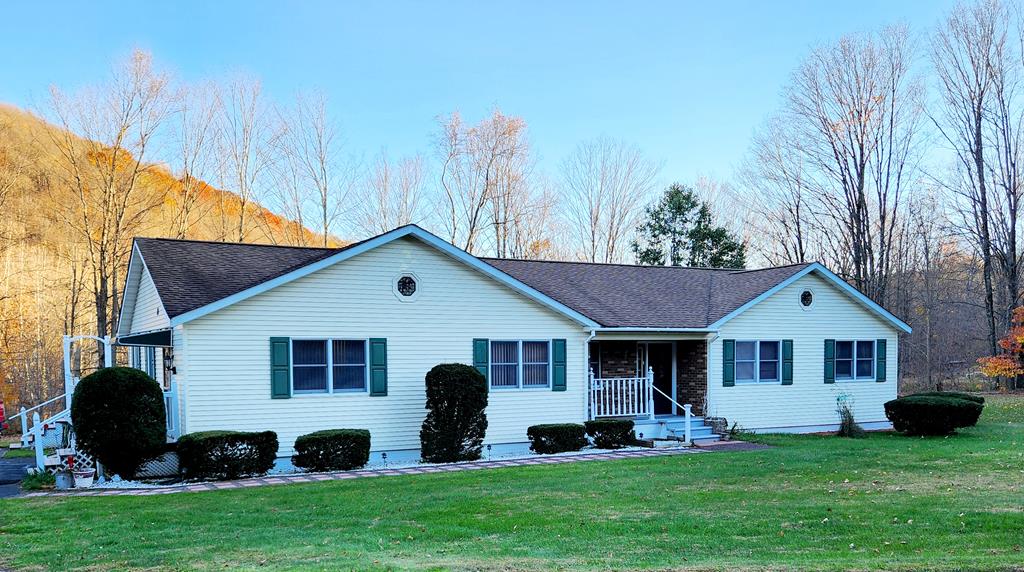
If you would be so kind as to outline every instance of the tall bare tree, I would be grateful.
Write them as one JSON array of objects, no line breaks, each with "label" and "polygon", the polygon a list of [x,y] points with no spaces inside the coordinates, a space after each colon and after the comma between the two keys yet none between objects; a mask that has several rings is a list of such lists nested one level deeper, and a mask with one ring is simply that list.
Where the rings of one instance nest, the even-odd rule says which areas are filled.
[{"label": "tall bare tree", "polygon": [[441,161],[440,185],[444,196],[439,217],[449,239],[471,253],[478,249],[490,222],[491,238],[497,251],[501,251],[505,238],[504,227],[507,223],[507,215],[503,210],[507,204],[505,200],[527,177],[529,145],[526,136],[526,123],[521,118],[505,115],[495,109],[490,117],[471,127],[465,126],[458,113],[440,119],[441,128],[435,145]]},{"label": "tall bare tree", "polygon": [[756,137],[746,180],[752,191],[763,193],[760,207],[777,237],[782,261],[806,261],[811,243],[816,243],[814,256],[823,258],[870,297],[884,303],[888,297],[904,236],[906,197],[919,177],[921,127],[920,80],[910,72],[914,51],[905,28],[893,27],[876,34],[847,36],[832,44],[815,49],[797,70],[787,91],[783,111]]},{"label": "tall bare tree", "polygon": [[658,165],[644,156],[639,149],[623,142],[603,137],[578,144],[574,152],[563,161],[561,166],[564,188],[565,217],[577,243],[580,257],[589,262],[621,262],[627,254],[630,238],[654,189],[659,169]]},{"label": "tall bare tree", "polygon": [[195,225],[204,218],[210,206],[201,201],[204,191],[208,186],[206,181],[215,174],[217,154],[215,149],[217,120],[222,114],[221,103],[215,88],[212,84],[185,86],[180,91],[177,98],[177,122],[174,139],[176,161],[175,174],[180,186],[174,199],[176,207],[171,219],[171,233],[176,239],[189,238],[194,232]]},{"label": "tall bare tree", "polygon": [[418,156],[404,158],[394,161],[389,158],[386,151],[382,150],[377,156],[366,175],[366,179],[362,187],[364,195],[356,207],[356,224],[364,233],[372,235],[386,232],[402,225],[419,222],[422,216],[421,205],[425,173],[422,159]]},{"label": "tall bare tree", "polygon": [[315,210],[307,219],[316,225],[323,246],[328,246],[336,223],[345,213],[348,208],[350,192],[355,182],[355,169],[340,156],[341,144],[337,126],[328,115],[326,98],[322,95],[299,96],[292,111],[284,117],[285,131],[285,150],[298,170],[296,182],[310,189]]},{"label": "tall bare tree", "polygon": [[[151,55],[138,50],[116,69],[109,83],[99,88],[70,97],[52,87],[49,114],[61,129],[46,130],[59,154],[60,184],[70,190],[74,200],[69,204],[56,205],[62,218],[84,245],[91,275],[97,333],[110,334],[118,312],[118,280],[125,266],[132,236],[146,213],[157,205],[160,198],[139,192],[139,180],[150,167],[147,161],[153,138],[170,111],[168,84],[165,76],[153,70]],[[100,349],[97,363],[102,363],[103,355]]]},{"label": "tall bare tree", "polygon": [[990,168],[987,164],[989,142],[985,132],[986,110],[992,103],[997,71],[1006,48],[1008,10],[997,0],[983,0],[974,4],[956,6],[932,40],[932,59],[936,72],[940,97],[943,105],[942,117],[934,120],[941,134],[955,154],[960,168],[954,170],[955,179],[945,185],[960,198],[959,212],[964,228],[970,235],[980,255],[983,269],[984,293],[990,351],[995,354],[997,333],[995,315],[990,192],[987,178]]},{"label": "tall bare tree", "polygon": [[270,169],[275,159],[275,143],[280,134],[279,124],[272,115],[263,100],[261,84],[256,79],[238,77],[224,89],[219,135],[219,151],[222,157],[222,180],[228,189],[237,195],[237,204],[231,204],[231,211],[237,205],[237,213],[230,213],[227,208],[222,208],[222,215],[228,224],[225,240],[245,242],[249,227],[255,222],[247,219],[253,209],[253,204],[259,202],[266,189]]}]

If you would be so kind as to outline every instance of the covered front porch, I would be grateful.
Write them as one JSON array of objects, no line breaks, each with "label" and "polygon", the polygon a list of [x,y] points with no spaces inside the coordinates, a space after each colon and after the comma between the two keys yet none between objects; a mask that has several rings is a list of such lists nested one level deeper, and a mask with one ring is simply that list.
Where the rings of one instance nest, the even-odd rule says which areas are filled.
[{"label": "covered front porch", "polygon": [[634,418],[638,438],[670,438],[683,436],[688,408],[691,415],[691,436],[695,441],[715,437],[703,421],[707,389],[707,355],[708,339],[706,335],[631,337],[621,334],[599,335],[589,343],[589,382],[588,415],[589,419],[608,418]]}]

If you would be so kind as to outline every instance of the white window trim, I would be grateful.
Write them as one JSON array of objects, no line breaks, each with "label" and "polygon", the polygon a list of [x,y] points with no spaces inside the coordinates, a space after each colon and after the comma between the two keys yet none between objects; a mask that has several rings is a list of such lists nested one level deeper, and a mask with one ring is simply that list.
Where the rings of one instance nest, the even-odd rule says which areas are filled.
[{"label": "white window trim", "polygon": [[[420,295],[422,291],[422,282],[418,275],[411,271],[403,271],[393,277],[392,284],[393,293],[399,301],[406,303],[414,302]],[[404,277],[409,277],[414,280],[416,287],[415,292],[410,296],[405,296],[399,291],[398,284],[399,280]]]},{"label": "white window trim", "polygon": [[[289,377],[292,395],[298,397],[333,395],[357,395],[369,393],[369,378],[368,374],[369,366],[369,338],[347,337],[299,337],[289,339],[289,360],[290,366]],[[325,367],[321,365],[295,365],[293,347],[295,341],[321,341],[325,343],[326,349],[327,391],[311,390],[296,390],[294,386],[294,367]],[[362,341],[364,345],[363,383],[363,389],[347,389],[335,390],[333,383],[333,341]]]},{"label": "white window trim", "polygon": [[[838,372],[838,368],[833,364],[834,374],[834,378],[837,383],[847,383],[870,382],[876,381],[876,361],[877,357],[876,353],[875,340],[838,339],[834,341],[837,349],[839,343],[852,343],[851,352],[851,377],[839,377]],[[870,362],[871,362],[871,375],[868,377],[859,377],[856,375],[857,355],[857,345],[860,343],[869,343],[872,347]],[[834,362],[839,362],[838,351],[836,348]],[[845,357],[842,361],[847,361]]]},{"label": "white window trim", "polygon": [[[809,288],[802,288],[799,293],[797,297],[797,302],[800,307],[803,311],[811,311],[814,307],[816,303],[817,299],[817,294],[813,289]],[[804,292],[810,292],[812,301],[810,305],[808,306],[803,305],[802,298]]]},{"label": "white window trim", "polygon": [[[552,361],[551,340],[531,339],[490,339],[488,343],[488,385],[490,390],[499,391],[521,391],[550,390],[552,381]],[[492,366],[495,365],[492,349],[494,343],[517,343],[517,373],[516,386],[494,386],[492,382],[493,378]],[[523,386],[524,374],[523,342],[547,343],[548,354],[547,367],[547,383],[542,385]],[[504,363],[500,365],[512,365]]]},{"label": "white window trim", "polygon": [[[781,377],[782,355],[782,347],[781,340],[772,340],[736,340],[735,344],[744,343],[754,343],[754,378],[751,380],[741,380],[734,374],[734,385],[781,385],[782,381]],[[775,343],[778,348],[776,363],[776,378],[763,381],[760,378],[760,347],[761,343]],[[739,361],[735,356],[735,348],[734,351],[734,364]],[[741,360],[748,363],[751,360]]]}]

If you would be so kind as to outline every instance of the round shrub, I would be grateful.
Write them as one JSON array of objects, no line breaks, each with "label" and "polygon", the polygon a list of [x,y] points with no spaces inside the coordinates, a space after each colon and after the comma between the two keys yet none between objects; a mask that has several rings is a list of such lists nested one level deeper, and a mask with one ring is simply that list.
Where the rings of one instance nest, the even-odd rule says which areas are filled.
[{"label": "round shrub", "polygon": [[628,446],[635,442],[634,431],[634,421],[626,419],[597,419],[584,422],[586,432],[593,440],[595,446],[602,449],[615,449]]},{"label": "round shrub", "polygon": [[985,402],[985,397],[964,392],[946,391],[932,391],[913,394],[912,396],[941,397],[956,398],[971,401],[983,405]]},{"label": "round shrub", "polygon": [[980,416],[983,406],[975,402],[956,398],[928,396],[910,396],[886,402],[884,406],[887,418],[892,422],[895,430],[910,435],[947,435],[952,433],[958,428],[967,427],[975,424]]},{"label": "round shrub", "polygon": [[278,438],[274,431],[255,432],[225,431],[214,430],[187,434],[178,439],[177,448],[180,470],[185,478],[223,480],[264,474],[273,467],[278,447]]},{"label": "round shrub", "polygon": [[298,437],[294,444],[295,454],[292,458],[293,465],[311,471],[353,470],[365,466],[369,460],[371,437],[369,431],[360,429],[334,429],[318,431]]},{"label": "round shrub", "polygon": [[488,399],[487,381],[476,368],[462,364],[441,364],[432,368],[425,376],[427,414],[420,432],[422,460],[429,462],[453,462],[479,459],[487,426],[485,410]]},{"label": "round shrub", "polygon": [[584,424],[566,423],[564,424],[545,424],[530,426],[527,431],[527,435],[531,443],[531,450],[541,454],[551,454],[570,451],[578,451],[588,444]]},{"label": "round shrub", "polygon": [[130,480],[143,463],[162,454],[166,447],[166,415],[162,390],[159,384],[142,371],[133,368],[113,367],[98,370],[82,379],[74,390],[71,407],[71,416],[76,438],[77,447],[100,462],[108,471]]}]

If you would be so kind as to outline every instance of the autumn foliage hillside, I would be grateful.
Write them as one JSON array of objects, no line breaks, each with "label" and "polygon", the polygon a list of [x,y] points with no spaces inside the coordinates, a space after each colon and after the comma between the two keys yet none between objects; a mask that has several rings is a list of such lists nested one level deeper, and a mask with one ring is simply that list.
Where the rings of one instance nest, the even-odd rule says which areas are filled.
[{"label": "autumn foliage hillside", "polygon": [[[56,138],[73,136],[22,110],[0,104],[0,297],[0,394],[9,406],[37,402],[58,392],[61,377],[61,336],[66,332],[93,334],[95,327],[92,274],[88,270],[88,246],[68,212],[82,204],[81,209],[94,208],[82,200],[68,183],[68,171]],[[202,181],[193,181],[191,198],[184,185],[165,165],[143,165],[132,200],[139,206],[132,211],[134,235],[213,240],[238,240],[240,218],[244,221],[245,242],[322,245],[324,238],[254,202],[247,202],[245,217],[238,217],[243,205],[238,196]],[[114,264],[119,268],[126,266],[130,243],[119,246]],[[123,282],[123,272],[116,277],[110,299],[114,305]],[[116,160],[128,168],[135,160],[122,151]],[[89,161],[108,161],[112,158],[95,152],[86,156]],[[185,202],[190,203],[188,217],[181,216]]]}]

